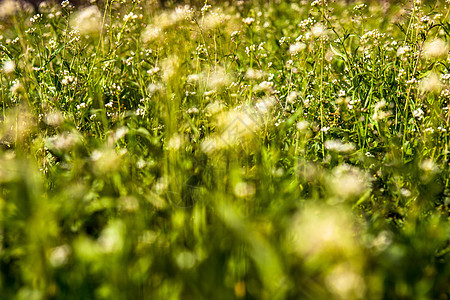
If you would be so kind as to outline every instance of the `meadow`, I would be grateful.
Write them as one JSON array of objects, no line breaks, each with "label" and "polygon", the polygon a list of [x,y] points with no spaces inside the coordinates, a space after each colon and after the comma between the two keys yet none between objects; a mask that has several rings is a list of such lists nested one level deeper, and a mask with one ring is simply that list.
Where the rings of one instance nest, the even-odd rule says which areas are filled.
[{"label": "meadow", "polygon": [[68,0],[58,4],[42,2],[37,12],[30,6],[7,0],[0,4],[0,299],[418,299],[450,299],[450,185],[449,181],[450,1],[350,2],[328,0],[207,2],[191,6],[167,3],[163,10],[158,2],[141,0],[92,2],[75,8]]}]

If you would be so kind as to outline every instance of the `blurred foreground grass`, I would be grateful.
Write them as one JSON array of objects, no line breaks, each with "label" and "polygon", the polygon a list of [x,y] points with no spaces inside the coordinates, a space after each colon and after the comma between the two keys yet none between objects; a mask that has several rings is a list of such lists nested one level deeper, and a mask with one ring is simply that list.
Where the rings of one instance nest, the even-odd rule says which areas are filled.
[{"label": "blurred foreground grass", "polygon": [[161,10],[152,2],[112,2],[75,9],[65,1],[61,6],[42,3],[36,16],[8,0],[0,4],[0,98],[2,102],[0,136],[0,299],[449,299],[450,272],[449,177],[448,142],[450,84],[448,3],[411,1],[400,4],[352,3],[317,1],[219,4]]}]

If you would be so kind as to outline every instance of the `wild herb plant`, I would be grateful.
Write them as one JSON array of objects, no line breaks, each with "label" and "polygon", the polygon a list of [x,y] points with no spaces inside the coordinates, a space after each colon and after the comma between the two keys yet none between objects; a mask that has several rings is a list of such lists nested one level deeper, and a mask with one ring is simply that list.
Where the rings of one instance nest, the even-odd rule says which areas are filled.
[{"label": "wild herb plant", "polygon": [[0,146],[0,299],[18,299],[448,299],[450,274],[449,178],[448,139],[450,85],[449,1],[422,1],[349,3],[331,1],[206,3],[196,6],[170,6],[163,10],[152,1],[110,1],[74,8],[67,0],[58,5],[42,2],[37,13],[10,0],[0,3],[0,83],[1,113]]}]

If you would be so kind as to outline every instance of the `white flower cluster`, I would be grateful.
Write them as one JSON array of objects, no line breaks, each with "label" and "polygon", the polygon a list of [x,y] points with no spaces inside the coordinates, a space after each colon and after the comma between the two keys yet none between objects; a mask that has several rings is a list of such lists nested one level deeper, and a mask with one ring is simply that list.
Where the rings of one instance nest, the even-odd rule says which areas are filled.
[{"label": "white flower cluster", "polygon": [[251,25],[255,22],[255,19],[251,17],[248,17],[244,19],[241,21],[245,24],[250,26]]}]

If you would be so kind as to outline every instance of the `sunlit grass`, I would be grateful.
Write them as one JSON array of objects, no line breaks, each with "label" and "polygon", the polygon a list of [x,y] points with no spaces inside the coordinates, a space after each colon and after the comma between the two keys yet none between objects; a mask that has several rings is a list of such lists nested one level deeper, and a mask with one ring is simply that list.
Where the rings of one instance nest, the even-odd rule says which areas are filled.
[{"label": "sunlit grass", "polygon": [[0,135],[0,294],[2,299],[438,299],[448,299],[450,234],[448,138],[450,85],[449,54],[449,4],[444,2],[362,3],[311,1],[266,3],[246,2],[172,6],[162,10],[156,2],[108,2],[76,8],[64,1],[62,5],[40,4],[39,15],[8,0],[0,4],[0,97],[2,101]]}]

